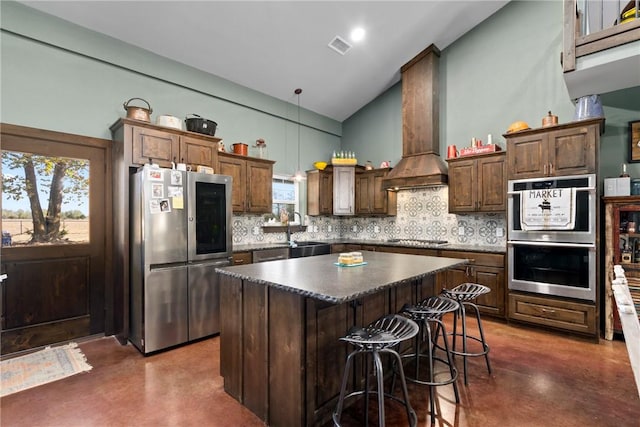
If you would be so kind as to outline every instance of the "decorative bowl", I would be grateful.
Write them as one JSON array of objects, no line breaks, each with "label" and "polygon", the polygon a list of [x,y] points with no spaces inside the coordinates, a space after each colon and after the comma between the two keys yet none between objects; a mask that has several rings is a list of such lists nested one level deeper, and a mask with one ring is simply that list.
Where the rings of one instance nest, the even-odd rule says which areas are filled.
[{"label": "decorative bowl", "polygon": [[319,170],[323,170],[326,168],[327,164],[327,163],[322,161],[318,161],[313,163],[314,167]]}]

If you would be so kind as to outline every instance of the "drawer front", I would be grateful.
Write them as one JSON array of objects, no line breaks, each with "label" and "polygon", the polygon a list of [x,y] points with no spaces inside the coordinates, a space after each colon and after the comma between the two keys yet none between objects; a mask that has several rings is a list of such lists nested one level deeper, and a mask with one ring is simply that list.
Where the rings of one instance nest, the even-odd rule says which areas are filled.
[{"label": "drawer front", "polygon": [[258,250],[253,252],[253,263],[257,263],[277,260],[288,259],[289,257],[289,250],[288,246],[283,248],[275,248],[262,250]]},{"label": "drawer front", "polygon": [[238,265],[251,264],[252,262],[252,253],[250,252],[238,252],[233,254],[233,265]]},{"label": "drawer front", "polygon": [[454,258],[464,258],[472,260],[471,265],[478,265],[494,267],[500,267],[504,268],[504,254],[487,253],[479,252],[470,252],[456,251],[441,249],[440,252],[440,256]]},{"label": "drawer front", "polygon": [[538,324],[560,329],[578,332],[592,335],[596,333],[596,306],[554,299],[535,297],[527,295],[513,294],[509,294],[509,318],[515,320]]}]

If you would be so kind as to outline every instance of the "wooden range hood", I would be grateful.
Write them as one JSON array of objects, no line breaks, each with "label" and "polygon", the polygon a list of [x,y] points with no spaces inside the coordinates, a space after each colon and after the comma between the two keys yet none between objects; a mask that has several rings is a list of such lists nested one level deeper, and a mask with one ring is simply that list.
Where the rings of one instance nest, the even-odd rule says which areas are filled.
[{"label": "wooden range hood", "polygon": [[436,46],[432,44],[401,68],[402,80],[403,155],[400,161],[387,176],[383,181],[383,188],[390,190],[396,190],[409,188],[442,185],[446,185],[448,181],[447,167],[439,154],[439,62],[440,52]]}]

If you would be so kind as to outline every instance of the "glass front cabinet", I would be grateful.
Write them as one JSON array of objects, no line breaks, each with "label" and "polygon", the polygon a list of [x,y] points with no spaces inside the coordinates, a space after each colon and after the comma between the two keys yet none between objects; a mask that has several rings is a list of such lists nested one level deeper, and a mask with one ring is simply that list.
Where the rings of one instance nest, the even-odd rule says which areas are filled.
[{"label": "glass front cabinet", "polygon": [[611,340],[615,334],[622,334],[622,329],[612,289],[613,271],[613,266],[619,264],[624,268],[632,298],[638,313],[640,313],[640,196],[622,196],[618,197],[604,197],[605,213],[605,253],[604,266],[605,288],[604,302],[605,318],[605,339]]}]

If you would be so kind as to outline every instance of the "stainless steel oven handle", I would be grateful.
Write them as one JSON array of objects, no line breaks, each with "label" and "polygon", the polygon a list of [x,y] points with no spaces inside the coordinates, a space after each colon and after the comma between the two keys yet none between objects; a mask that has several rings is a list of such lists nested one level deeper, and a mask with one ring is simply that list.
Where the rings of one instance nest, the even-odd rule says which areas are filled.
[{"label": "stainless steel oven handle", "polygon": [[508,241],[507,244],[513,246],[513,245],[528,246],[536,246],[557,247],[580,248],[595,248],[595,244],[570,243],[560,242],[538,241]]}]

